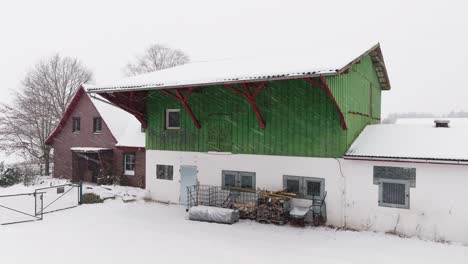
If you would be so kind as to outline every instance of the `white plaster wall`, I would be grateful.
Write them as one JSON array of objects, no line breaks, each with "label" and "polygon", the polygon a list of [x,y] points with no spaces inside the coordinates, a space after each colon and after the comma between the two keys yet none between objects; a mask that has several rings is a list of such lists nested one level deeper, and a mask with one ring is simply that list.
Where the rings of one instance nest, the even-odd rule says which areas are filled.
[{"label": "white plaster wall", "polygon": [[[416,236],[424,239],[453,241],[468,244],[468,186],[468,166],[386,162],[352,161],[347,159],[343,163],[343,168],[346,179],[346,191],[345,222],[347,227],[365,230],[386,231],[393,231],[408,236]],[[401,209],[378,206],[378,185],[373,185],[373,166],[391,166],[416,168],[416,188],[410,188],[410,209]]]},{"label": "white plaster wall", "polygon": [[[153,199],[178,203],[180,192],[180,174],[179,169],[181,165],[192,165],[198,167],[198,180],[200,184],[221,186],[221,170],[249,171],[256,173],[256,187],[272,190],[283,189],[283,175],[292,175],[325,178],[325,184],[328,220],[327,225],[344,226],[361,230],[370,230],[386,232],[395,232],[408,236],[416,236],[424,239],[454,241],[468,244],[468,174],[468,166],[407,163],[358,161],[339,159],[342,165],[343,179],[338,161],[331,158],[290,157],[280,156],[210,153],[148,150],[146,154],[146,183]],[[378,206],[378,185],[373,185],[373,166],[391,166],[416,168],[416,188],[410,188],[410,209],[401,209]],[[156,164],[174,165],[174,181],[156,179]],[[295,199],[293,204],[307,206],[310,200]]]},{"label": "white plaster wall", "polygon": [[[198,180],[200,184],[220,186],[222,179],[221,170],[247,171],[256,173],[256,187],[272,190],[279,190],[283,188],[283,175],[292,175],[325,178],[325,189],[327,193],[327,209],[328,223],[337,226],[342,226],[343,216],[342,205],[344,201],[343,188],[344,180],[341,175],[338,160],[329,158],[290,157],[282,156],[254,155],[211,153],[169,151],[146,150],[146,185],[153,199],[178,203],[180,192],[180,174],[179,169],[181,165],[192,165],[198,167]],[[156,164],[174,165],[174,181],[156,179]],[[294,204],[306,206],[310,204],[310,200],[295,199]]]}]

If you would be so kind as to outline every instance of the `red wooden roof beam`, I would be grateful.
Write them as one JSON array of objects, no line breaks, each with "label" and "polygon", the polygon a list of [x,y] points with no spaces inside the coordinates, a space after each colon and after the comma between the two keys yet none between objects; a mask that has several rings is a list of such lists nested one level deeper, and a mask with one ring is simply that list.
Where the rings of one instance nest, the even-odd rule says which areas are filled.
[{"label": "red wooden roof beam", "polygon": [[338,112],[340,118],[340,122],[343,130],[347,130],[347,125],[342,111],[337,102],[326,81],[324,77],[322,76],[320,77],[319,78],[320,82],[315,79],[309,78],[303,79],[306,81],[317,87],[325,92],[332,101],[334,105]]},{"label": "red wooden roof beam", "polygon": [[[185,108],[196,127],[200,130],[201,126],[198,120],[195,116],[190,106],[187,102],[188,99],[193,90],[193,88],[181,88],[177,89],[172,89],[175,90],[175,94],[172,93],[167,90],[163,89],[159,90],[169,96],[175,99],[181,103],[184,107]],[[181,92],[185,90],[185,95]]]},{"label": "red wooden roof beam", "polygon": [[243,92],[228,84],[224,84],[225,87],[233,91],[248,100],[253,109],[258,121],[261,128],[264,129],[266,126],[265,122],[259,110],[256,102],[256,98],[260,92],[261,90],[265,88],[266,82],[262,82],[257,85],[253,93],[250,89],[249,84],[243,83],[241,83],[242,88],[243,86],[244,91],[245,92]]}]

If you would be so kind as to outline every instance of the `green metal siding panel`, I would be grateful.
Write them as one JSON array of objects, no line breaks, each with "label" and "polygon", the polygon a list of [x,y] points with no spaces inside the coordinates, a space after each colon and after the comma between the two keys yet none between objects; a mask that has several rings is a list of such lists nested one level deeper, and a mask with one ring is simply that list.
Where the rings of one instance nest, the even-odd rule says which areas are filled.
[{"label": "green metal siding panel", "polygon": [[[217,86],[207,87],[191,94],[188,102],[203,128],[197,129],[183,107],[176,100],[165,95],[158,91],[151,91],[148,103],[148,124],[146,149],[207,152],[220,145],[225,149],[234,153],[297,156],[340,157],[366,125],[375,122],[371,118],[348,113],[352,111],[369,115],[371,110],[375,116],[380,117],[380,89],[370,57],[366,57],[360,63],[353,66],[347,74],[327,78],[327,82],[343,112],[348,126],[348,130],[342,130],[337,110],[325,92],[302,80],[293,80],[269,82],[265,89],[261,91],[257,98],[258,105],[266,124],[266,129],[261,129],[250,104],[239,95],[223,87]],[[165,109],[181,108],[181,130],[164,130]],[[219,128],[225,136],[221,138],[215,138]],[[370,102],[372,97],[372,110]]]},{"label": "green metal siding panel", "polygon": [[366,56],[358,63],[352,66],[347,73],[338,76],[328,77],[327,81],[344,115],[348,126],[347,135],[347,141],[346,148],[349,147],[366,125],[379,123],[381,111],[381,88],[370,56]]}]

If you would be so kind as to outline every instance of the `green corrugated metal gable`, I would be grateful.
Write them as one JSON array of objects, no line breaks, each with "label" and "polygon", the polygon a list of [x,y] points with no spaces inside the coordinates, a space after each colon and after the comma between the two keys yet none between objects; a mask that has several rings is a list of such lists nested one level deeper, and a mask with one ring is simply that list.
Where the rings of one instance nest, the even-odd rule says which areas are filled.
[{"label": "green corrugated metal gable", "polygon": [[[332,102],[325,92],[302,80],[290,80],[269,82],[264,90],[260,91],[257,102],[266,124],[266,129],[261,129],[250,105],[245,99],[224,87],[216,86],[205,87],[196,92],[192,93],[188,101],[203,128],[197,129],[188,115],[177,101],[157,91],[151,91],[147,106],[148,111],[147,150],[168,150],[205,152],[210,151],[227,151],[235,153],[296,156],[331,157],[341,157],[366,124],[376,123],[380,117],[380,86],[370,56],[365,56],[361,62],[352,66],[347,74],[327,78],[327,82],[343,112],[348,126],[347,130],[342,129],[337,111]],[[181,108],[181,130],[168,130],[164,129],[165,109]]]}]

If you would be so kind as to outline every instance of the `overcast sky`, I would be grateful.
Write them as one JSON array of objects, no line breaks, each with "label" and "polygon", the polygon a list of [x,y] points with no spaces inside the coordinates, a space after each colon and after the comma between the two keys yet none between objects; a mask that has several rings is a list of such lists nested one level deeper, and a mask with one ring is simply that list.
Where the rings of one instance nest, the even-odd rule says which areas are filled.
[{"label": "overcast sky", "polygon": [[55,0],[46,1],[34,0],[16,0],[0,2],[0,100],[7,101],[11,99],[11,91],[18,88],[24,73],[39,60],[58,52],[63,55],[77,57],[95,73],[96,83],[123,77],[122,67],[151,43],[160,43],[185,50],[194,61],[221,58],[229,58],[304,49],[318,49],[328,46],[362,47],[363,51],[376,41],[381,43],[393,90],[383,93],[383,113],[412,111],[441,113],[453,110],[468,110],[468,86],[465,82],[468,75],[468,69],[465,65],[468,58],[468,6],[462,1],[311,1],[238,0],[230,1],[213,0],[163,1],[152,0],[112,1],[84,0],[77,1]]}]

